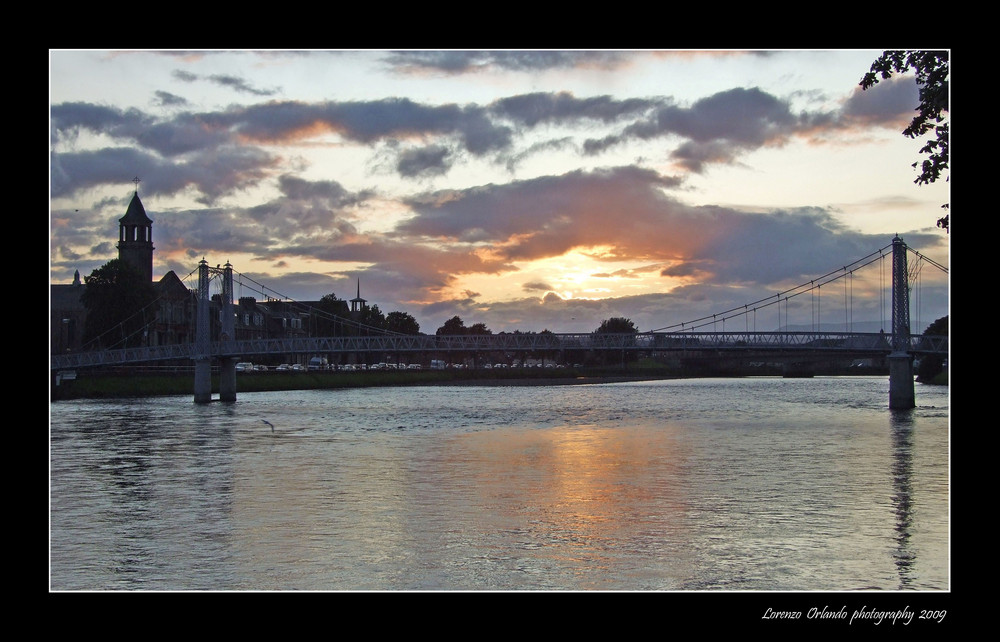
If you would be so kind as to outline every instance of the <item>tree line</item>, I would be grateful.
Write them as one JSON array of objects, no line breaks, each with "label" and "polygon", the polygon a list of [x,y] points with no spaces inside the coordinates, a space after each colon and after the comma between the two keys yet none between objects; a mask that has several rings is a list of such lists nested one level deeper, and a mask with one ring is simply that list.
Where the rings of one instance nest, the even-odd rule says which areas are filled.
[{"label": "tree line", "polygon": [[[155,315],[156,290],[153,284],[144,280],[138,271],[127,262],[120,259],[113,259],[95,270],[84,279],[86,287],[81,299],[86,311],[84,344],[99,344],[102,337],[109,343],[126,347],[136,347],[144,344],[144,331]],[[334,292],[324,296],[312,306],[309,332],[315,336],[335,336],[392,333],[414,335],[421,334],[420,326],[414,316],[403,311],[382,312],[377,304],[363,306],[356,314],[350,311],[348,301],[338,298]],[[436,331],[436,335],[489,335],[494,333],[482,321],[466,326],[464,321],[457,315],[444,322]],[[622,316],[603,320],[595,333],[634,333],[638,330],[632,321]],[[552,334],[547,328],[541,332]]]}]

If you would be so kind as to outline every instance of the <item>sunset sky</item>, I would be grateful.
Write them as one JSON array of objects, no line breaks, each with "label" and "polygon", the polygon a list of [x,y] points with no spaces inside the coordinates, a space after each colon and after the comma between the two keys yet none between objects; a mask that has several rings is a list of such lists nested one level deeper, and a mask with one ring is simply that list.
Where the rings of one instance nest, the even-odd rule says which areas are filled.
[{"label": "sunset sky", "polygon": [[[398,310],[412,314],[428,334],[454,315],[497,331],[592,331],[607,317],[627,316],[641,330],[658,329],[749,304],[822,275],[884,247],[898,234],[909,246],[948,267],[950,236],[934,225],[949,200],[949,183],[914,184],[921,143],[901,136],[918,103],[913,77],[899,77],[862,92],[858,84],[881,50],[789,51],[134,51],[50,50],[50,280],[66,284],[117,257],[118,224],[136,185],[153,227],[155,279],[172,270],[183,280],[204,257],[211,265],[231,262],[237,272],[271,289],[265,293],[238,285],[237,295],[315,300],[329,293],[350,300],[360,282],[362,296],[386,313]],[[821,294],[822,323],[845,323],[844,298],[851,297],[853,322],[880,320],[879,275],[871,270],[848,285],[831,286]],[[915,327],[948,313],[948,276],[924,265],[912,302]],[[803,297],[789,305],[787,323],[809,325],[817,303]],[[754,320],[756,330],[776,330],[778,314],[764,311]]]}]

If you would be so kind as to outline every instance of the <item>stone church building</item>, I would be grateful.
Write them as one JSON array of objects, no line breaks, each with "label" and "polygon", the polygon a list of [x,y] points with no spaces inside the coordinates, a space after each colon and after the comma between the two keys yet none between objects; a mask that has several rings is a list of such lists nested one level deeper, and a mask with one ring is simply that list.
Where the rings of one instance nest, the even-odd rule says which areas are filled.
[{"label": "stone church building", "polygon": [[[143,333],[143,344],[150,346],[189,343],[195,341],[197,301],[196,291],[188,287],[172,270],[154,283],[157,295],[153,310],[147,311],[148,322]],[[234,307],[236,340],[307,337],[311,324],[318,327],[316,319],[310,313],[319,302],[295,302],[272,299],[258,301],[253,297],[241,297]],[[87,286],[77,270],[72,284],[50,284],[50,328],[52,353],[97,349],[97,346],[86,346],[82,344],[87,314],[81,298]],[[118,220],[118,258],[135,267],[146,279],[153,281],[153,254],[152,221],[147,214],[136,189],[124,215]],[[216,294],[210,304],[211,337],[217,340],[221,327],[221,302]],[[357,314],[366,307],[366,301],[361,298],[359,286],[357,297],[351,301],[352,313]],[[111,340],[103,348],[116,347]],[[287,360],[296,361],[297,357],[289,354]],[[344,316],[349,316],[344,302]]]}]

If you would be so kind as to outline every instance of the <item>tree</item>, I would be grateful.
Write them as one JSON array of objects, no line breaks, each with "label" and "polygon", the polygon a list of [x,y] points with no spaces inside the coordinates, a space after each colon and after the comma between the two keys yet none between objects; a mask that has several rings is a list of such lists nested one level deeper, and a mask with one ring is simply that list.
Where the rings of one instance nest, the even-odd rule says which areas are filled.
[{"label": "tree", "polygon": [[948,336],[949,330],[949,318],[947,315],[936,320],[926,328],[923,334],[926,336]]},{"label": "tree", "polygon": [[395,311],[389,313],[386,317],[386,329],[392,332],[403,334],[415,335],[420,334],[419,324],[413,316],[407,313],[400,311]]},{"label": "tree", "polygon": [[456,315],[447,321],[436,331],[436,335],[461,335],[465,334],[467,330],[461,318]]},{"label": "tree", "polygon": [[[929,354],[922,357],[917,368],[917,379],[922,382],[931,381],[944,370],[944,357],[934,354]],[[949,321],[947,315],[936,320],[927,327],[923,334],[925,336],[948,336],[949,332]]]},{"label": "tree", "polygon": [[101,346],[117,345],[120,340],[127,347],[143,346],[145,340],[144,329],[154,321],[156,312],[151,306],[157,296],[152,282],[145,280],[141,273],[130,264],[120,259],[113,259],[94,271],[85,279],[86,287],[81,300],[87,312],[84,343],[98,339]]},{"label": "tree", "polygon": [[358,323],[362,326],[359,330],[360,334],[369,335],[374,330],[378,331],[385,330],[386,326],[386,318],[377,305],[371,305],[363,308],[358,316]]},{"label": "tree", "polygon": [[[623,317],[614,317],[603,321],[599,327],[595,332],[597,334],[633,334],[638,331],[631,320]],[[634,338],[629,337],[621,344],[624,346],[630,346],[634,344]],[[625,349],[623,347],[621,358],[622,365],[624,366],[626,359]],[[610,362],[610,353],[605,352],[605,362]],[[636,355],[630,355],[628,360],[634,360]]]},{"label": "tree", "polygon": [[466,333],[472,335],[491,335],[492,332],[484,323],[480,322],[472,325],[466,329]]},{"label": "tree", "polygon": [[[872,65],[870,71],[863,76],[860,85],[864,91],[895,74],[914,70],[919,91],[919,104],[916,115],[902,134],[914,140],[933,130],[936,136],[927,142],[919,152],[928,156],[922,163],[913,163],[914,168],[920,165],[921,171],[914,183],[927,184],[935,182],[949,167],[949,56],[948,51],[914,51],[890,50],[884,52]],[[949,232],[949,214],[936,221],[938,226]]]},{"label": "tree", "polygon": [[601,333],[635,333],[638,331],[632,321],[623,317],[616,317],[602,321],[601,326],[594,332]]},{"label": "tree", "polygon": [[316,306],[318,313],[313,315],[315,320],[312,327],[313,336],[340,336],[344,334],[344,319],[349,318],[350,312],[347,302],[336,297],[335,293],[331,293],[322,297]]}]

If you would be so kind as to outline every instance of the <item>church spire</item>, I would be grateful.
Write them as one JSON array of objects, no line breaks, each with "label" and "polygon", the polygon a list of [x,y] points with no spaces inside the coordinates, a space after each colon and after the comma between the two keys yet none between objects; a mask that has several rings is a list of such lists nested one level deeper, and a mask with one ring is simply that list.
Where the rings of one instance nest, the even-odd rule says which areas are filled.
[{"label": "church spire", "polygon": [[358,279],[357,286],[357,297],[351,300],[351,309],[352,313],[357,313],[363,311],[366,306],[366,300],[360,297],[360,279]]},{"label": "church spire", "polygon": [[133,181],[136,185],[135,190],[124,216],[119,219],[119,241],[117,247],[119,251],[119,258],[134,266],[146,280],[152,281],[152,260],[154,248],[152,242],[152,221],[147,215],[138,194],[137,189],[140,180],[137,176]]}]

